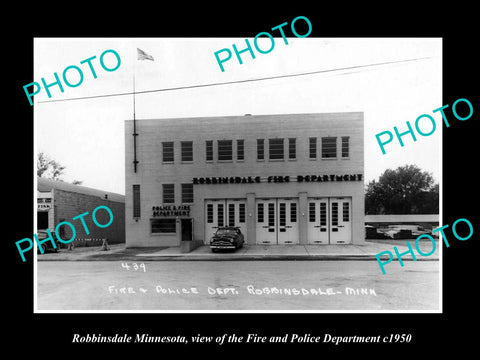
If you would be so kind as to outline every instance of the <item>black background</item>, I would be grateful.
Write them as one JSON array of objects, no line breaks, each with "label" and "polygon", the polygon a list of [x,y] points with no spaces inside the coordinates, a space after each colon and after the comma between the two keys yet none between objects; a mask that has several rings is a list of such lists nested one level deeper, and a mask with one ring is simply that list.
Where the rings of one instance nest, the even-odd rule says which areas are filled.
[{"label": "black background", "polygon": [[[11,20],[3,23],[3,97],[3,192],[7,197],[3,203],[3,296],[2,342],[16,354],[26,354],[30,348],[36,353],[47,352],[49,357],[98,354],[101,350],[106,356],[165,356],[171,351],[174,356],[186,351],[194,355],[231,356],[243,351],[254,357],[261,350],[282,353],[291,349],[298,355],[318,356],[352,350],[361,355],[377,355],[383,357],[395,355],[439,354],[448,349],[461,349],[463,355],[477,340],[471,327],[477,304],[475,275],[479,232],[478,213],[473,205],[478,201],[478,150],[475,139],[480,110],[477,83],[479,78],[475,28],[478,24],[473,6],[458,3],[421,8],[414,4],[388,2],[382,7],[343,3],[336,6],[327,6],[321,2],[289,3],[276,2],[251,5],[244,2],[214,4],[184,2],[179,10],[162,2],[129,4],[124,3],[108,3],[103,10],[98,4],[88,3],[56,6],[34,5],[24,9],[9,8]],[[451,104],[446,113],[451,120],[449,129],[443,127],[443,224],[451,224],[459,218],[467,218],[474,225],[474,235],[467,241],[457,241],[450,235],[450,248],[444,247],[443,314],[398,313],[394,314],[108,314],[33,314],[33,257],[31,251],[22,264],[14,241],[32,236],[34,188],[33,110],[26,99],[22,86],[33,81],[33,37],[234,37],[248,38],[300,15],[308,17],[314,27],[310,37],[443,37],[443,104]],[[413,335],[413,341],[408,344],[353,344],[336,346],[329,344],[205,344],[172,345],[160,344],[71,344],[73,333],[110,335],[126,333],[132,336],[139,332],[154,335],[185,335],[221,336],[226,333],[242,336],[252,333],[268,336],[290,333],[321,335],[328,333],[337,336],[371,336],[403,333]],[[456,121],[450,107],[457,98],[467,98],[473,104],[474,114],[468,121]]]}]

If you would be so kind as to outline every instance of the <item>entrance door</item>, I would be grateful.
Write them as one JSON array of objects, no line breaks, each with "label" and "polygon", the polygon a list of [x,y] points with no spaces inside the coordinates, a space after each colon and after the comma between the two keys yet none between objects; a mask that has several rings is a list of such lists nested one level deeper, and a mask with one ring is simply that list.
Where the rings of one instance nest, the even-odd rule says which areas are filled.
[{"label": "entrance door", "polygon": [[329,244],[328,216],[328,198],[310,198],[308,201],[308,244]]},{"label": "entrance door", "polygon": [[181,240],[184,241],[189,241],[193,240],[192,236],[193,234],[192,219],[181,219]]},{"label": "entrance door", "polygon": [[256,238],[257,244],[277,244],[277,231],[276,200],[274,199],[257,199],[256,202]]},{"label": "entrance door", "polygon": [[247,242],[247,230],[245,212],[246,214],[246,201],[242,199],[226,200],[226,225],[231,226],[238,227],[242,233],[244,237],[244,241]]},{"label": "entrance door", "polygon": [[278,240],[278,244],[299,244],[298,213],[298,200],[294,199],[277,199],[278,229],[277,238]]},{"label": "entrance door", "polygon": [[330,244],[347,244],[351,243],[352,238],[351,215],[351,198],[330,198],[330,211],[331,215],[330,230]]},{"label": "entrance door", "polygon": [[42,230],[47,229],[49,228],[48,219],[48,211],[38,211],[37,214],[37,230]]},{"label": "entrance door", "polygon": [[208,244],[213,235],[218,228],[219,227],[225,226],[225,200],[206,200],[205,207],[206,220],[205,225],[205,244]]}]

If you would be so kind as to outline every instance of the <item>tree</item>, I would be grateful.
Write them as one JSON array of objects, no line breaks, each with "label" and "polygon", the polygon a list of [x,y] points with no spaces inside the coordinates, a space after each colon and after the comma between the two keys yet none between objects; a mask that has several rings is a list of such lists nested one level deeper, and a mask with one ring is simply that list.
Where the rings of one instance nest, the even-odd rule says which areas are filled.
[{"label": "tree", "polygon": [[[54,180],[61,181],[65,181],[60,177],[62,177],[66,167],[62,165],[58,162],[50,158],[46,153],[40,152],[37,156],[37,176]],[[81,185],[82,181],[78,180],[74,180],[71,184],[77,185]]]},{"label": "tree", "polygon": [[63,174],[66,167],[57,162],[44,153],[40,152],[37,157],[37,176],[51,179],[56,180],[61,180],[60,178]]},{"label": "tree", "polygon": [[365,208],[367,214],[427,214],[438,213],[439,192],[438,187],[430,173],[423,171],[415,165],[405,165],[394,170],[388,169],[380,176],[378,181],[374,180],[367,184],[365,198]]}]

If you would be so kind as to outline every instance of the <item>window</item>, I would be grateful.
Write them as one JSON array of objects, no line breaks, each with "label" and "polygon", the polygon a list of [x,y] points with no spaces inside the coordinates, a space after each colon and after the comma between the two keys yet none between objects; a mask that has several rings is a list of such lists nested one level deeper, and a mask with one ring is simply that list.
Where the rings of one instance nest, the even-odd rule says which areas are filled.
[{"label": "window", "polygon": [[338,203],[336,202],[332,202],[332,226],[338,226]]},{"label": "window", "polygon": [[243,139],[239,139],[238,141],[237,139],[237,160],[243,161],[244,159],[244,141]]},{"label": "window", "polygon": [[244,203],[240,203],[239,206],[239,223],[245,223],[245,205]]},{"label": "window", "polygon": [[174,184],[163,184],[163,203],[173,203],[175,202],[174,189]]},{"label": "window", "polygon": [[218,143],[218,160],[221,161],[232,161],[232,140],[219,140]]},{"label": "window", "polygon": [[284,139],[269,139],[269,159],[272,160],[283,160],[284,158]]},{"label": "window", "polygon": [[349,203],[347,202],[343,202],[343,221],[345,222],[349,222]]},{"label": "window", "polygon": [[309,222],[315,222],[316,212],[315,205],[316,204],[312,202],[310,203],[309,204]]},{"label": "window", "polygon": [[187,184],[181,184],[182,196],[182,203],[193,203],[193,184],[189,184],[191,183]]},{"label": "window", "polygon": [[151,219],[151,233],[153,234],[172,233],[176,233],[176,220],[174,219]]},{"label": "window", "polygon": [[207,140],[206,143],[206,161],[213,161],[213,141],[211,140]]},{"label": "window", "polygon": [[286,223],[286,203],[280,203],[279,206],[279,220],[280,232],[284,232],[287,230],[285,229]]},{"label": "window", "polygon": [[139,218],[140,216],[140,185],[133,185],[133,217],[135,218]]},{"label": "window", "polygon": [[264,139],[257,139],[257,160],[264,160]]},{"label": "window", "polygon": [[257,206],[257,223],[263,223],[264,221],[264,204],[262,203],[258,203]]},{"label": "window", "polygon": [[213,213],[213,204],[207,204],[207,223],[213,223],[213,218],[214,220]]},{"label": "window", "polygon": [[217,223],[218,227],[223,227],[224,225],[224,205],[222,204],[217,204]]},{"label": "window", "polygon": [[163,162],[174,162],[174,142],[163,142],[162,145]]},{"label": "window", "polygon": [[289,138],[288,141],[288,158],[291,159],[296,159],[296,139],[294,138]]},{"label": "window", "polygon": [[181,144],[181,161],[193,161],[193,142],[191,141],[182,141]]},{"label": "window", "polygon": [[315,137],[310,137],[309,140],[309,158],[312,159],[316,159],[317,157],[317,138]]},{"label": "window", "polygon": [[275,232],[275,204],[273,203],[268,203],[268,225],[269,227],[268,232]]},{"label": "window", "polygon": [[349,156],[349,138],[348,136],[346,137],[342,137],[342,158],[348,158]]},{"label": "window", "polygon": [[297,204],[293,202],[291,202],[290,205],[290,222],[294,223],[295,222],[297,221]]},{"label": "window", "polygon": [[322,202],[321,204],[320,202],[320,224],[321,226],[325,226],[327,225],[326,214],[326,203]]},{"label": "window", "polygon": [[229,204],[228,205],[228,226],[235,226],[235,204],[231,203]]},{"label": "window", "polygon": [[336,137],[325,137],[323,138],[322,139],[322,157],[323,159],[328,158],[336,158],[337,156],[337,152]]}]

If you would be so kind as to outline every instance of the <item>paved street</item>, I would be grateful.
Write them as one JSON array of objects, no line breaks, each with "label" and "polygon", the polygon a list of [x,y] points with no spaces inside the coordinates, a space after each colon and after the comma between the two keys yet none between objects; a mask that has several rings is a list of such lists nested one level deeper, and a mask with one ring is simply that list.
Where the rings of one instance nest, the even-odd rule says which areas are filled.
[{"label": "paved street", "polygon": [[312,311],[333,310],[439,310],[439,261],[406,261],[404,268],[396,261],[389,264],[387,274],[382,276],[376,261],[203,261],[144,261],[140,257],[138,261],[41,261],[37,263],[38,294],[37,299],[38,310],[206,310],[308,310]]}]

